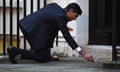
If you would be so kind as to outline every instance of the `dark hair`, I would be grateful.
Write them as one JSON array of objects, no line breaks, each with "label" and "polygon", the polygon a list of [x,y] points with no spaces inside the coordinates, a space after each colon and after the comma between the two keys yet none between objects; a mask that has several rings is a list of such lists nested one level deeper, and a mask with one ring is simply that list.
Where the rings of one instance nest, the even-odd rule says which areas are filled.
[{"label": "dark hair", "polygon": [[74,9],[72,10],[80,15],[82,14],[82,11],[80,7],[77,3],[71,3],[64,8],[66,9],[64,10],[69,11],[67,10]]}]

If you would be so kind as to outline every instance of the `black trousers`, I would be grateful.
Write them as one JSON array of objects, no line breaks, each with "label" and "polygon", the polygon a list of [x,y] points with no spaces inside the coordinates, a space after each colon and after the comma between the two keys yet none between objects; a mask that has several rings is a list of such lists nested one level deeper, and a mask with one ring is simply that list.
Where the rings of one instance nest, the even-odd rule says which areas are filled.
[{"label": "black trousers", "polygon": [[20,27],[22,32],[23,32],[24,36],[28,41],[31,46],[31,50],[33,51],[30,51],[19,49],[19,51],[21,55],[21,59],[26,59],[35,60],[39,62],[46,62],[50,60],[51,58],[50,52],[50,48],[51,47],[47,46],[47,42],[45,42],[45,40],[42,36],[42,34],[41,36],[39,30],[36,31],[33,36],[28,36],[30,35],[26,33],[24,29],[21,28],[23,27]]}]

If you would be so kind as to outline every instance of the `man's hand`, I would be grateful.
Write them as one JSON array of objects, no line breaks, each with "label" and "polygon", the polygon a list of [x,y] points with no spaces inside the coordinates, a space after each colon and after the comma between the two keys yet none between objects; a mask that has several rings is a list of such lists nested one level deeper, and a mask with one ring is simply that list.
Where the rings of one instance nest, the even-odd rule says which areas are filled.
[{"label": "man's hand", "polygon": [[84,58],[88,61],[93,62],[94,62],[94,60],[92,56],[93,55],[88,54],[85,54]]},{"label": "man's hand", "polygon": [[93,56],[84,52],[85,51],[80,51],[80,53],[87,61],[94,62]]}]

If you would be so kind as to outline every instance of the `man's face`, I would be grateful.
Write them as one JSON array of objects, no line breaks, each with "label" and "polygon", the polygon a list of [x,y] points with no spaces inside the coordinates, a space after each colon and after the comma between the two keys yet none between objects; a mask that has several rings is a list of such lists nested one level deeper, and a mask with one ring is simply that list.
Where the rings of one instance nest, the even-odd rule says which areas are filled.
[{"label": "man's face", "polygon": [[67,16],[71,22],[71,20],[76,20],[77,16],[78,18],[78,13],[75,12],[71,9],[67,11]]}]

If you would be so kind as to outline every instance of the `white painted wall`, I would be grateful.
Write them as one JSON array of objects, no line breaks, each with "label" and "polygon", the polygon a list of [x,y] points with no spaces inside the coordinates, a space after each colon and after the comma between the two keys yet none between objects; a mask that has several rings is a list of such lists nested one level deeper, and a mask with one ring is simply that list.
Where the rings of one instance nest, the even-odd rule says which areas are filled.
[{"label": "white painted wall", "polygon": [[77,41],[80,45],[84,45],[88,44],[88,39],[89,41],[88,37],[89,33],[88,34],[89,22],[89,17],[88,19],[89,15],[89,0],[77,0],[77,1],[80,5],[83,11],[83,14],[82,15],[78,17],[77,22],[77,40],[79,41]]}]

